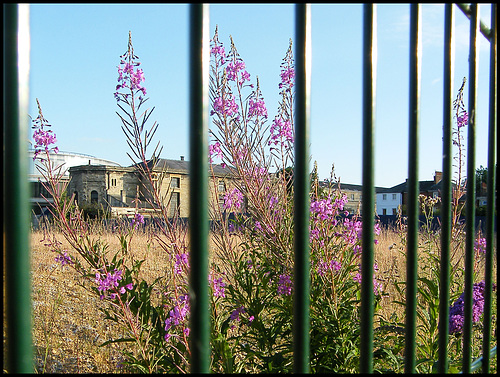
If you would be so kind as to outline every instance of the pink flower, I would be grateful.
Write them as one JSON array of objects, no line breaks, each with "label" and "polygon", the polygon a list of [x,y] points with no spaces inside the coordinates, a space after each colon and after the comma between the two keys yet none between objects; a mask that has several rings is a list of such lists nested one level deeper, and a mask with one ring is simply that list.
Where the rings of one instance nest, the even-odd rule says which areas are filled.
[{"label": "pink flower", "polygon": [[212,157],[215,155],[217,155],[221,160],[223,156],[219,141],[214,143],[215,144],[209,145],[209,162],[211,163],[213,162]]},{"label": "pink flower", "polygon": [[70,256],[68,256],[67,252],[64,252],[63,254],[56,257],[55,256],[55,261],[61,263],[61,267],[62,266],[69,264],[74,264]]},{"label": "pink flower", "polygon": [[[230,81],[235,81],[237,80],[237,76],[239,71],[244,69],[245,68],[245,64],[242,60],[238,60],[240,61],[230,62],[226,68],[227,72],[227,79]],[[249,74],[248,77],[249,79]]]},{"label": "pink flower", "polygon": [[468,123],[468,113],[465,111],[464,110],[457,118],[457,124],[458,128],[460,128],[467,125]]},{"label": "pink flower", "polygon": [[486,252],[486,238],[483,238],[479,237],[475,240],[474,245],[474,249],[476,253],[480,253],[485,254]]},{"label": "pink flower", "polygon": [[120,65],[118,68],[118,84],[116,87],[114,95],[118,102],[123,97],[127,98],[130,94],[119,93],[119,89],[128,88],[132,91],[141,91],[142,95],[146,95],[146,88],[141,85],[142,82],[145,81],[144,73],[142,69],[135,69],[135,67],[139,66],[140,62],[133,60],[138,58],[128,51],[122,56],[125,58],[120,61]]},{"label": "pink flower", "polygon": [[225,284],[222,280],[222,277],[218,278],[213,278],[209,275],[209,280],[210,280],[212,284],[213,294],[214,297],[225,297]]},{"label": "pink flower", "polygon": [[235,101],[234,97],[230,96],[227,100],[221,97],[219,97],[215,99],[213,105],[212,103],[213,109],[210,115],[213,115],[217,113],[221,116],[232,116],[237,113],[239,108]]},{"label": "pink flower", "polygon": [[282,274],[283,275],[279,275],[278,287],[277,291],[278,295],[291,295],[292,287],[293,285],[290,276]]},{"label": "pink flower", "polygon": [[240,319],[239,315],[243,313],[245,313],[245,308],[242,306],[233,311],[230,316],[230,320],[235,320],[240,321]]},{"label": "pink flower", "polygon": [[211,54],[214,55],[219,55],[223,57],[225,56],[225,50],[223,46],[221,45],[217,46],[215,46],[211,48]]},{"label": "pink flower", "polygon": [[242,193],[236,188],[235,188],[230,191],[227,191],[224,197],[224,204],[223,208],[226,210],[229,209],[234,206],[235,208],[240,209],[244,198]]},{"label": "pink flower", "polygon": [[250,99],[249,102],[249,113],[248,113],[250,117],[257,116],[262,116],[266,118],[268,117],[267,109],[266,109],[264,101],[258,99],[254,101],[254,99]]},{"label": "pink flower", "polygon": [[291,124],[289,120],[283,121],[280,117],[276,117],[273,122],[270,129],[271,139],[268,144],[271,145],[273,142],[275,146],[281,141],[283,145],[284,142],[293,143],[293,132]]},{"label": "pink flower", "polygon": [[295,73],[293,68],[286,68],[281,71],[280,77],[281,75],[281,82],[279,85],[280,90],[283,86],[287,86],[291,88],[294,86],[294,81]]}]

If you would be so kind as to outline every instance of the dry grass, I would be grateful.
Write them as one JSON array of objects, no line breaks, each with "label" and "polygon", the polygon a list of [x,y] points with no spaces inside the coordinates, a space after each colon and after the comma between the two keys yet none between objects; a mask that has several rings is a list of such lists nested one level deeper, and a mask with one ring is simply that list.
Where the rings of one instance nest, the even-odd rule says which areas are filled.
[{"label": "dry grass", "polygon": [[[103,304],[95,294],[90,292],[81,285],[82,279],[72,268],[64,267],[54,261],[55,254],[44,242],[43,232],[33,231],[31,240],[32,250],[32,266],[33,338],[35,354],[35,368],[37,373],[118,373],[122,372],[117,366],[120,361],[120,346],[113,344],[103,347],[98,346],[103,342],[120,336],[119,329],[108,321],[104,321],[100,308]],[[390,303],[398,296],[392,284],[396,281],[404,281],[406,273],[405,258],[398,247],[400,239],[396,232],[385,229],[378,238],[379,242],[375,247],[375,259],[379,268],[378,276],[389,296],[382,299],[381,314],[388,318],[393,311],[403,314],[402,308]],[[165,276],[169,260],[165,252],[158,246],[145,247],[149,238],[144,234],[138,234],[133,238],[131,250],[135,259],[146,258],[141,270],[142,278],[149,282],[160,276]],[[120,246],[118,238],[114,235],[104,232],[99,237],[109,244],[110,250],[117,250]]]},{"label": "dry grass", "polygon": [[33,318],[33,337],[36,371],[46,373],[104,373],[117,372],[117,364],[120,359],[120,353],[116,344],[105,347],[98,347],[102,343],[118,335],[115,329],[106,321],[101,320],[102,314],[99,310],[102,304],[97,296],[80,285],[81,278],[74,270],[54,261],[55,254],[48,246],[44,246],[42,232],[32,232],[32,264]]}]

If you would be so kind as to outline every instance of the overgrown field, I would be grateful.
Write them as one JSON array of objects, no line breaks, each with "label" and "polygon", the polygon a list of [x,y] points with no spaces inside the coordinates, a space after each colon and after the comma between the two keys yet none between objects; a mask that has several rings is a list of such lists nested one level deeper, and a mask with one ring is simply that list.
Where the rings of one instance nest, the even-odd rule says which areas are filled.
[{"label": "overgrown field", "polygon": [[[32,231],[32,261],[33,339],[35,355],[35,368],[37,373],[120,373],[120,343],[113,343],[100,347],[103,342],[123,335],[113,322],[104,319],[99,309],[105,307],[97,296],[82,286],[83,280],[74,270],[55,261],[56,255],[46,243],[47,232],[41,231]],[[404,308],[393,303],[403,298],[394,288],[392,283],[406,280],[405,256],[401,253],[399,236],[393,229],[384,229],[378,238],[379,242],[375,247],[375,259],[379,267],[378,279],[383,284],[386,295],[382,297],[378,314],[389,319],[394,313],[401,318],[404,314]],[[151,282],[168,269],[171,262],[161,247],[153,245],[149,249],[145,246],[152,238],[146,233],[137,233],[130,248],[134,258],[146,258],[140,272],[145,280]],[[101,230],[99,235],[104,242],[108,243],[110,249],[120,248],[119,238],[110,231]],[[65,243],[63,238],[56,235],[58,239]],[[375,318],[375,327],[379,323]]]},{"label": "overgrown field", "polygon": [[[211,224],[208,276],[190,256],[191,235],[177,208],[170,202],[172,182],[158,163],[162,149],[160,143],[150,152],[151,140],[159,124],[145,125],[155,107],[145,110],[144,74],[129,35],[128,49],[120,58],[115,98],[134,165],[144,181],[144,193],[136,195],[136,203],[142,202],[154,210],[154,230],[146,221],[138,203],[133,219],[118,221],[111,227],[90,219],[74,196],[68,198],[62,171],[51,158],[58,150],[55,137],[37,99],[39,114],[33,121],[35,148],[44,187],[54,200],[51,209],[54,225],[32,233],[33,328],[36,372],[103,373],[107,372],[184,373],[192,371],[193,344],[209,348],[200,369],[214,373],[291,373],[294,369],[294,344],[293,329],[295,285],[302,276],[294,261],[295,220],[294,195],[295,146],[294,121],[295,71],[291,40],[281,64],[278,111],[271,122],[258,80],[254,85],[232,40],[227,53],[216,29],[211,42],[210,83],[211,124],[208,158],[212,168],[216,159],[233,182],[228,186],[211,168],[210,179],[214,186],[210,193],[208,213]],[[407,228],[402,207],[395,228],[384,229],[379,222],[364,224],[362,216],[345,210],[348,199],[332,169],[328,187],[320,185],[316,163],[311,174],[309,217],[309,259],[299,266],[310,278],[310,302],[304,305],[310,324],[310,372],[315,373],[356,373],[360,371],[361,313],[373,314],[373,372],[402,373],[405,365],[406,262]],[[431,225],[440,199],[419,195],[420,209],[425,216],[418,237],[418,258],[415,357],[417,373],[432,373],[438,357],[440,310],[441,233]],[[460,174],[464,155],[462,128],[468,120],[461,87],[454,105],[456,124],[453,134],[459,170],[452,196],[449,273],[449,314],[442,325],[449,327],[447,372],[461,371],[464,331],[464,256],[468,239],[460,216],[466,179]],[[481,355],[485,298],[490,289],[483,272],[486,259],[493,255],[492,330],[496,328],[496,243],[491,254],[485,236],[478,231],[474,236],[473,254],[472,341],[470,348],[473,360]],[[189,317],[199,309],[210,311],[210,343],[201,340]],[[192,271],[207,282],[207,307],[194,297],[189,282]],[[361,262],[372,232],[375,253],[373,266]],[[362,286],[373,292],[373,308],[360,299]],[[497,344],[495,329],[489,346]],[[4,329],[4,351],[8,349]],[[491,371],[497,372],[494,358]]]}]

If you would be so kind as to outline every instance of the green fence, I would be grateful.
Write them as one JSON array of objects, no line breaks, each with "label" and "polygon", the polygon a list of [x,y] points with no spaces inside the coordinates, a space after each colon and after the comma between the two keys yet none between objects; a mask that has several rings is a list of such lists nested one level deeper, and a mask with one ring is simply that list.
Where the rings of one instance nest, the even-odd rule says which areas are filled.
[{"label": "green fence", "polygon": [[[4,292],[8,335],[8,369],[10,373],[33,372],[31,328],[29,219],[27,167],[28,111],[29,5],[3,4],[3,22],[4,42],[3,54],[4,192],[4,268],[6,288]],[[191,239],[193,262],[190,282],[193,294],[191,306],[192,372],[208,372],[210,363],[209,344],[209,310],[207,296],[208,258],[208,191],[200,188],[208,187],[207,164],[208,111],[209,5],[190,5],[190,118],[191,194],[190,201],[192,234],[198,235]],[[491,5],[491,30],[479,22],[477,5],[445,4],[445,14],[443,79],[443,167],[441,265],[445,267],[450,256],[451,205],[452,133],[453,24],[456,10],[464,12],[470,20],[469,91],[468,157],[467,164],[467,218],[475,218],[475,131],[477,60],[477,38],[481,32],[491,43],[487,202],[494,203],[496,189],[495,184],[497,104],[497,28],[496,5]],[[295,11],[296,102],[295,114],[296,118],[295,242],[294,360],[295,372],[309,372],[309,177],[308,166],[309,154],[311,53],[310,48],[310,5],[299,4]],[[363,7],[363,99],[362,106],[363,148],[363,235],[362,280],[360,372],[372,373],[373,335],[373,232],[374,218],[365,214],[374,214],[374,138],[375,116],[376,5],[370,4]],[[419,141],[421,16],[419,4],[410,4],[409,142],[408,182],[409,186],[408,221],[405,373],[415,372],[415,360],[418,205],[418,145]],[[471,360],[472,308],[472,269],[475,228],[474,221],[467,221],[464,300],[465,308],[463,359],[463,372],[467,373],[482,368],[483,373],[489,371],[491,358],[496,354],[496,347],[490,350],[491,332],[493,250],[494,236],[494,205],[489,204],[487,209],[484,325],[482,358]],[[440,283],[439,349],[438,372],[447,372],[447,359],[449,300],[449,277],[447,268],[442,268]]]}]

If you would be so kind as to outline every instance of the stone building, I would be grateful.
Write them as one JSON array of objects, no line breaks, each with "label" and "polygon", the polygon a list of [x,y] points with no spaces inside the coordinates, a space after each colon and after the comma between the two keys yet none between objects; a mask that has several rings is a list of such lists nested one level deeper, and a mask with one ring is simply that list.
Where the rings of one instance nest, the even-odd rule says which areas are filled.
[{"label": "stone building", "polygon": [[[35,150],[31,149],[28,151],[29,161],[29,173],[28,177],[31,194],[30,200],[33,216],[39,216],[48,213],[47,207],[53,203],[53,199],[46,189],[44,185],[46,178],[43,173],[45,170],[45,166],[38,158],[34,159]],[[69,182],[70,177],[69,168],[82,165],[89,166],[100,166],[105,165],[111,167],[119,167],[120,165],[115,162],[85,154],[70,152],[60,151],[57,153],[51,153],[50,157],[52,167],[57,170],[58,165],[62,167],[61,186]]]},{"label": "stone building", "polygon": [[[146,213],[160,200],[168,209],[168,217],[172,216],[179,210],[179,217],[189,217],[189,190],[190,186],[189,169],[189,161],[182,160],[159,159],[153,169],[150,162],[149,166],[154,184],[159,186],[160,197],[156,198],[152,196],[150,183],[141,172],[144,166],[140,164],[127,167],[122,167],[103,165],[88,165],[74,166],[69,169],[70,181],[68,188],[68,196],[74,195],[78,204],[98,204],[111,211],[112,215],[121,216],[126,215],[130,216],[134,214],[137,208]],[[216,200],[222,205],[225,192],[234,186],[234,178],[229,167],[223,167],[219,165],[210,165],[211,170],[209,174],[209,199]]]}]

